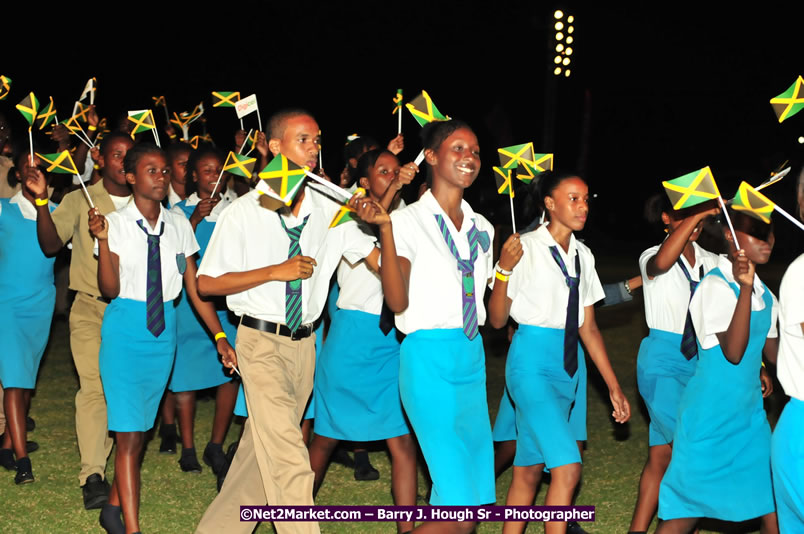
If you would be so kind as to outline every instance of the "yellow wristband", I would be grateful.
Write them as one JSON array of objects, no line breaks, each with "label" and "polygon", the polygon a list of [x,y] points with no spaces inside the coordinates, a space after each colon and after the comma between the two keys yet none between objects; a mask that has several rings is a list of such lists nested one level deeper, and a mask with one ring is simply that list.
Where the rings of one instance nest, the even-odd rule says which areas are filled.
[{"label": "yellow wristband", "polygon": [[35,200],[35,204],[38,206],[44,206],[48,205],[49,201],[46,197],[45,199],[36,198]]},{"label": "yellow wristband", "polygon": [[500,280],[504,282],[507,282],[509,279],[510,275],[504,275],[498,271],[495,271],[495,277]]},{"label": "yellow wristband", "polygon": [[97,127],[90,124],[88,126],[88,130],[92,132],[97,130]]},{"label": "yellow wristband", "polygon": [[169,135],[170,140],[171,139],[174,139],[178,136],[175,134],[171,134],[173,135]]},{"label": "yellow wristband", "polygon": [[761,363],[761,367],[764,368],[766,367],[765,363],[763,360]]},{"label": "yellow wristband", "polygon": [[223,332],[218,332],[214,337],[214,338],[216,342],[221,339],[223,338],[227,338],[226,334]]}]

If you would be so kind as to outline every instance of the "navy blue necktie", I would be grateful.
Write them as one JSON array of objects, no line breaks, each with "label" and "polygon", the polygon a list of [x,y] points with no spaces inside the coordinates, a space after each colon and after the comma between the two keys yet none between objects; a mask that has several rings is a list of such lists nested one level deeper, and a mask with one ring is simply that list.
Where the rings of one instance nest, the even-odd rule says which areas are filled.
[{"label": "navy blue necktie", "polygon": [[569,288],[569,295],[565,325],[564,348],[564,368],[570,377],[573,377],[577,370],[578,366],[577,356],[578,350],[579,327],[578,323],[579,307],[580,260],[577,251],[575,257],[575,265],[576,277],[570,277],[558,250],[557,246],[550,246],[550,251],[552,256],[558,265],[562,273]]},{"label": "navy blue necktie", "polygon": [[142,220],[138,220],[137,225],[146,233],[148,243],[147,258],[146,312],[146,325],[149,331],[157,338],[164,331],[165,326],[160,249],[160,237],[164,232],[165,225],[162,221],[158,235],[150,234],[145,227]]},{"label": "navy blue necktie", "polygon": [[[685,358],[689,360],[698,355],[696,335],[689,309],[687,311],[680,349]],[[697,287],[700,282],[692,280],[690,275],[680,257],[677,261],[677,263],[690,284],[690,301]],[[704,274],[703,269],[703,265],[699,266],[699,278],[703,278]]]}]

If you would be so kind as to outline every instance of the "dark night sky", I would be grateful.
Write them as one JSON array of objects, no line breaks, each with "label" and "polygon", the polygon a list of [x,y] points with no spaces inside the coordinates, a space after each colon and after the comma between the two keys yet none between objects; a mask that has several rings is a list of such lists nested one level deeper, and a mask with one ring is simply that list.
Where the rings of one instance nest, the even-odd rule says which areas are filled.
[{"label": "dark night sky", "polygon": [[[553,53],[546,47],[552,35],[552,5],[525,1],[495,1],[476,7],[467,2],[447,1],[426,4],[398,2],[303,4],[282,8],[267,2],[239,2],[199,11],[197,7],[161,14],[144,3],[131,4],[137,12],[123,13],[110,2],[98,11],[81,3],[81,19],[67,32],[30,31],[11,26],[10,46],[0,62],[0,72],[14,79],[11,98],[1,104],[7,115],[19,115],[11,107],[30,89],[42,98],[52,93],[63,118],[90,75],[98,77],[98,105],[102,115],[149,106],[151,95],[165,94],[171,111],[188,110],[205,98],[211,132],[224,147],[237,123],[233,110],[211,110],[210,90],[238,90],[244,95],[257,92],[264,123],[272,110],[296,105],[311,109],[322,125],[325,167],[331,172],[342,165],[340,150],[346,135],[355,131],[386,139],[396,134],[392,100],[396,87],[404,87],[406,100],[426,88],[442,112],[467,120],[478,131],[485,168],[469,196],[479,202],[491,194],[491,170],[497,146],[533,141],[538,151],[546,147],[544,124],[547,109],[554,109],[557,124],[553,149],[558,167],[581,168],[598,198],[596,226],[627,240],[655,241],[655,236],[638,229],[643,200],[665,180],[710,164],[725,197],[731,195],[742,178],[756,184],[786,158],[801,159],[802,115],[779,125],[768,102],[804,72],[800,47],[801,23],[783,9],[730,12],[692,10],[673,4],[655,4],[651,10],[603,7],[563,10],[576,16],[572,78],[559,80],[554,101],[544,98]],[[418,151],[418,126],[407,113],[403,125],[409,147],[402,156],[412,159]],[[21,53],[20,43],[35,41],[32,56]],[[584,113],[589,112],[589,134],[583,137]],[[776,195],[790,198],[791,184]],[[64,11],[60,17],[74,20],[77,14]],[[113,38],[102,41],[111,25]],[[585,146],[588,160],[578,160]]]}]

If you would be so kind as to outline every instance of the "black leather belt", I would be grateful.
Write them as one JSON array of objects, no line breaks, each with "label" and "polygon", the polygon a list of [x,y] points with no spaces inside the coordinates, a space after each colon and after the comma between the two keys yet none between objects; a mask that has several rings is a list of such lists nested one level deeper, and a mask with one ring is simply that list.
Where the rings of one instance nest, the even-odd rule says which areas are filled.
[{"label": "black leather belt", "polygon": [[280,324],[255,318],[244,314],[241,319],[241,324],[248,327],[278,335],[291,338],[293,340],[300,340],[308,337],[314,332],[312,324],[304,324],[298,327],[295,332],[291,332],[290,328],[284,324]]},{"label": "black leather belt", "polygon": [[108,304],[110,303],[112,299],[101,296],[95,296],[88,293],[82,292],[82,293],[95,300]]}]

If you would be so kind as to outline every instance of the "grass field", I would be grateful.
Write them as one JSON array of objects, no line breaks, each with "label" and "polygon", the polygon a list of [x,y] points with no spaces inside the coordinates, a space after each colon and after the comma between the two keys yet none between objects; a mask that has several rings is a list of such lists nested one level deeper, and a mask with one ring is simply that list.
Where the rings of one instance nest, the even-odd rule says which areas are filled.
[{"label": "grass field", "polygon": [[[31,416],[36,419],[37,429],[28,437],[39,442],[41,449],[31,455],[37,482],[21,487],[14,486],[12,472],[0,471],[0,533],[99,532],[97,511],[84,511],[77,479],[79,458],[74,431],[74,396],[77,389],[77,380],[70,356],[66,320],[56,320],[54,324],[49,347],[42,364],[37,391],[32,403]],[[595,533],[623,533],[627,531],[636,495],[638,479],[647,454],[647,416],[636,391],[635,362],[639,342],[646,332],[641,300],[638,296],[633,302],[614,308],[598,310],[597,316],[617,375],[633,409],[632,421],[622,427],[611,422],[607,393],[593,367],[590,363],[588,406],[588,440],[584,463],[583,482],[577,504],[596,505],[597,522],[588,524],[587,531]],[[142,470],[141,528],[148,533],[190,533],[216,494],[214,477],[207,466],[199,476],[180,472],[177,455],[159,455],[157,439],[149,442]],[[317,500],[318,504],[364,505],[392,504],[390,492],[390,465],[386,454],[379,449],[371,454],[371,461],[381,474],[379,481],[355,482],[351,471],[337,464],[331,466]],[[488,395],[492,420],[503,388],[506,341],[503,333],[485,330],[488,376]],[[321,530],[326,533],[396,533],[394,523],[322,523]],[[212,401],[200,401],[196,420],[196,448],[202,451],[210,432],[213,409]],[[633,267],[598,259],[601,280],[610,281],[633,275]],[[776,292],[784,265],[768,265],[759,273]],[[776,391],[766,405],[772,421],[778,416],[784,397],[777,384]],[[497,480],[497,502],[502,504],[511,478],[510,469]],[[751,532],[754,526],[710,526],[720,531]],[[484,523],[478,529],[479,533],[499,532],[501,523]],[[232,426],[226,445],[238,436],[239,427]],[[424,479],[420,476],[419,493],[423,496],[427,490]],[[532,524],[528,532],[542,532],[541,525]],[[537,500],[542,503],[546,489],[543,485]],[[270,525],[262,525],[257,531],[272,532]],[[113,461],[110,457],[108,475],[112,477]]]}]

